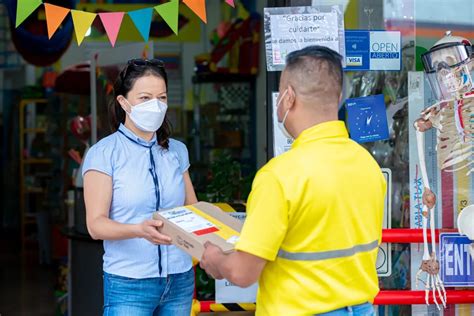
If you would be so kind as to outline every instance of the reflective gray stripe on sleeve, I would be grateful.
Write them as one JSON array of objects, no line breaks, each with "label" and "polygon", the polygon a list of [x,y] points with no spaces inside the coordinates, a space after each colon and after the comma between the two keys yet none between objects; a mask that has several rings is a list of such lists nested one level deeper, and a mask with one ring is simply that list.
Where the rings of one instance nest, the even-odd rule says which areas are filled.
[{"label": "reflective gray stripe on sleeve", "polygon": [[347,257],[354,255],[357,253],[370,251],[376,249],[378,246],[378,240],[376,240],[367,244],[357,245],[351,248],[346,249],[326,251],[320,252],[288,252],[280,249],[278,253],[278,257],[290,260],[310,261],[314,261],[330,259],[338,258]]}]

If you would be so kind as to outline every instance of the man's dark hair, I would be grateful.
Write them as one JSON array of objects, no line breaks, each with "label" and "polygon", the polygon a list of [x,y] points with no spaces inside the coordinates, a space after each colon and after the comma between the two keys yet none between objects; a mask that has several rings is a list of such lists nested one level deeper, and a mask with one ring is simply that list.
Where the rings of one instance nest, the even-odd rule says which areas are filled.
[{"label": "man's dark hair", "polygon": [[294,87],[304,94],[317,94],[322,100],[331,101],[334,97],[338,98],[342,90],[343,75],[342,64],[342,56],[336,52],[326,47],[314,45],[289,53],[286,59],[286,69],[299,81],[300,87]]}]

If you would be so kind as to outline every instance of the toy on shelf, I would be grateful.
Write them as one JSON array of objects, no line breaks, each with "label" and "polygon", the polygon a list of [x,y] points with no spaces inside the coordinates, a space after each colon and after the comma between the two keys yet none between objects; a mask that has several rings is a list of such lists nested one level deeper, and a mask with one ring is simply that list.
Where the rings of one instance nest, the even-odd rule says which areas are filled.
[{"label": "toy on shelf", "polygon": [[[196,71],[198,74],[207,72],[216,73],[226,73],[252,75],[257,74],[259,65],[259,48],[261,16],[257,13],[251,13],[247,19],[238,19],[231,24],[224,22],[219,25],[212,36],[212,41],[215,45],[210,54],[206,54],[200,55],[195,58]],[[221,67],[217,64],[228,54],[228,62],[226,67]]]},{"label": "toy on shelf", "polygon": [[[83,157],[85,156],[90,146],[89,144],[89,140],[91,136],[91,116],[84,117],[79,115],[73,118],[70,122],[70,129],[72,133],[79,141],[85,145]],[[81,165],[75,177],[75,187],[82,187],[83,181],[81,172],[83,160],[78,151],[71,149],[68,151],[68,155],[75,161]]]}]

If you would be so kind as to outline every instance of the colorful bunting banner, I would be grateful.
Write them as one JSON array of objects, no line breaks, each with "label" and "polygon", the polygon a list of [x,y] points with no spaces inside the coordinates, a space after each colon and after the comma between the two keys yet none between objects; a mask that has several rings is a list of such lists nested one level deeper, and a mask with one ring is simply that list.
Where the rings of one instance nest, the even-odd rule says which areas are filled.
[{"label": "colorful bunting banner", "polygon": [[[82,43],[87,32],[91,26],[97,14],[78,10],[73,10],[59,6],[46,3],[44,4],[48,34],[50,40],[70,11],[71,12],[78,46]],[[127,13],[144,40],[148,41],[150,33],[150,28],[153,12],[153,8],[160,15],[174,33],[178,35],[179,8],[180,0],[171,0],[168,2],[154,7],[131,11]],[[125,12],[106,12],[98,14],[104,27],[110,42],[113,47],[115,45]],[[16,28],[22,23],[42,4],[42,0],[17,0]],[[204,23],[207,23],[206,4],[206,0],[183,0],[183,3],[187,5]],[[224,0],[227,4],[235,8],[234,0]]]},{"label": "colorful bunting banner", "polygon": [[70,11],[70,9],[65,8],[58,6],[46,3],[44,4],[45,8],[46,20],[47,24],[48,34],[49,40],[52,37],[62,22]]},{"label": "colorful bunting banner", "polygon": [[163,19],[173,31],[177,36],[178,32],[178,28],[179,6],[179,0],[171,0],[170,2],[162,4],[154,7],[157,12]]},{"label": "colorful bunting banner", "polygon": [[17,8],[15,26],[16,28],[42,4],[42,0],[18,0],[17,3]]},{"label": "colorful bunting banner", "polygon": [[71,10],[72,17],[76,36],[77,42],[79,46],[82,42],[87,32],[90,27],[96,16],[96,14],[82,11],[75,10]]},{"label": "colorful bunting banner", "polygon": [[199,16],[202,21],[207,24],[206,7],[206,5],[205,0],[183,0],[183,4],[184,3],[198,16]]},{"label": "colorful bunting banner", "polygon": [[98,14],[109,38],[110,44],[111,42],[112,47],[114,47],[120,28],[125,12],[109,12],[107,13],[100,13]]},{"label": "colorful bunting banner", "polygon": [[149,37],[151,21],[152,18],[153,8],[145,8],[147,9],[142,9],[128,12],[128,14],[135,25],[135,26],[141,35],[144,40],[144,41],[148,41]]}]

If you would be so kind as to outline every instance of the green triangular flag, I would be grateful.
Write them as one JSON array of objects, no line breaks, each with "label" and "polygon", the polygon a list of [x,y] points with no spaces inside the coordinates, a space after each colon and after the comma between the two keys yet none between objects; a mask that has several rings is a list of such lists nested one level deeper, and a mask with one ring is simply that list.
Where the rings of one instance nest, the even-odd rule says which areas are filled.
[{"label": "green triangular flag", "polygon": [[179,5],[179,0],[171,0],[170,2],[159,5],[154,7],[157,12],[169,26],[177,36],[178,32],[178,27]]},{"label": "green triangular flag", "polygon": [[17,3],[16,21],[14,22],[16,23],[15,27],[17,27],[29,16],[42,4],[42,0],[18,0]]}]

